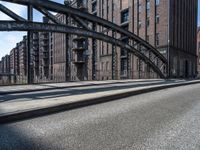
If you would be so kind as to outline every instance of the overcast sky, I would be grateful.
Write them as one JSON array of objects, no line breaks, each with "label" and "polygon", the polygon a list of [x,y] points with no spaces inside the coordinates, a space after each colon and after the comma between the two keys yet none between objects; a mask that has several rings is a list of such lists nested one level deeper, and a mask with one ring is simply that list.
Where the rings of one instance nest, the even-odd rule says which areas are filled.
[{"label": "overcast sky", "polygon": [[[0,32],[0,59],[7,54],[9,54],[10,50],[15,47],[16,43],[17,43],[22,40],[23,35],[27,34],[25,33],[27,32]],[[8,3],[2,2],[0,1],[1,4],[5,4],[9,9],[14,10],[15,10],[15,14],[16,13],[19,15],[24,17],[24,18],[28,17],[26,15],[26,7],[17,5],[15,4]],[[35,11],[34,12],[34,20],[40,21],[42,20],[42,16],[39,12]],[[0,13],[0,20],[10,20],[10,18],[1,12]],[[200,9],[199,9],[198,16],[198,25],[200,25]],[[58,3],[63,3],[64,0],[51,0],[53,1],[60,2]],[[198,8],[199,8],[200,8],[200,0],[197,1],[199,1]]]}]

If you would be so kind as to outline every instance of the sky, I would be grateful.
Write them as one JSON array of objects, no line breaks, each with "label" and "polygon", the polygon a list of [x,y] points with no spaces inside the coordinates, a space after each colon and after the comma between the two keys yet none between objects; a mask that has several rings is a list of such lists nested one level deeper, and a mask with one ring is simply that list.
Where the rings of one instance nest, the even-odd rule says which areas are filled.
[{"label": "sky", "polygon": [[[0,32],[0,59],[7,54],[11,53],[10,52],[10,50],[16,46],[16,43],[20,42],[22,40],[23,36],[27,34],[26,32]],[[4,4],[4,6],[5,6],[11,10],[14,10],[15,13],[19,15],[25,17],[23,18],[27,18],[27,8],[24,6],[18,5],[11,3],[3,2],[0,0],[0,4]],[[34,10],[34,20],[37,21],[42,21],[42,14]],[[12,19],[0,11],[0,20],[12,20]],[[64,1],[62,0],[51,0],[53,1],[61,3]]]},{"label": "sky", "polygon": [[[26,35],[26,32],[0,32],[0,59],[7,54],[9,54],[10,50],[15,47],[16,43],[20,42],[22,39],[23,35]],[[27,18],[26,13],[26,7],[24,6],[14,4],[5,2],[3,2],[0,0],[0,4],[3,4],[8,8],[15,11],[18,15],[23,16],[25,18]],[[41,14],[35,10],[34,11],[34,20],[38,21],[42,21],[42,14]],[[9,17],[1,12],[0,13],[0,20],[12,20]],[[199,1],[198,6],[199,9],[198,14],[198,24],[200,27],[200,0],[197,1]],[[51,0],[53,1],[61,3],[63,3],[64,0]]]}]

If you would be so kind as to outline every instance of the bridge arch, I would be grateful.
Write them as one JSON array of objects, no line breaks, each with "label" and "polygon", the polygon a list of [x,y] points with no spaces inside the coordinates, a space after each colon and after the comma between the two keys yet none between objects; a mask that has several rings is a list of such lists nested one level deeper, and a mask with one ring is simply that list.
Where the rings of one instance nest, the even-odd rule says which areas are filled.
[{"label": "bridge arch", "polygon": [[[136,35],[128,31],[113,23],[96,16],[90,14],[86,12],[83,12],[77,9],[73,8],[47,0],[48,1],[36,0],[0,0],[3,1],[10,2],[33,7],[41,12],[47,17],[55,23],[53,24],[47,23],[49,24],[34,22],[31,20],[27,20],[15,14],[14,12],[7,10],[0,4],[0,10],[12,17],[16,21],[0,21],[0,31],[45,31],[65,33],[79,35],[104,41],[109,43],[114,44],[131,52],[136,56],[141,59],[152,68],[154,72],[156,72],[162,79],[167,77],[167,70],[168,66],[166,58],[157,50],[151,45]],[[132,42],[125,43],[121,40],[105,34],[94,31],[88,26],[83,22],[86,21],[90,24],[94,24],[100,26],[124,36]],[[75,19],[82,27],[75,27],[66,25],[58,21],[49,11],[52,11],[60,13],[73,15]],[[155,60],[159,60],[160,64],[158,64]],[[150,56],[151,53],[151,58]]]}]

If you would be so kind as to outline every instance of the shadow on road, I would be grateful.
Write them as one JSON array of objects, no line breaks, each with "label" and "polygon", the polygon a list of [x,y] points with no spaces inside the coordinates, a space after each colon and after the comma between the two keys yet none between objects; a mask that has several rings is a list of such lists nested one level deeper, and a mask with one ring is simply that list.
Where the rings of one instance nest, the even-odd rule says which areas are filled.
[{"label": "shadow on road", "polygon": [[50,149],[50,145],[47,144],[42,142],[40,137],[36,138],[31,138],[30,133],[22,128],[18,127],[15,127],[15,125],[9,124],[3,124],[5,125],[0,125],[0,149],[3,150],[45,150]]}]

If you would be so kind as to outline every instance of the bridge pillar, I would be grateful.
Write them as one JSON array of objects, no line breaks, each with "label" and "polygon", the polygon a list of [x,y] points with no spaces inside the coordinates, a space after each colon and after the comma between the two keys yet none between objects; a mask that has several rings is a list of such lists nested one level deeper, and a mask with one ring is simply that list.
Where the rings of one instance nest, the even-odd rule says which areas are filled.
[{"label": "bridge pillar", "polygon": [[[28,41],[27,45],[28,43],[27,47],[28,45],[27,54],[27,80],[28,84],[32,84],[33,83],[32,78],[33,80],[32,76],[33,72],[32,74],[32,61],[31,63],[32,59],[31,57],[32,49],[32,45],[33,47],[32,43],[33,37],[33,33],[32,31],[28,31],[27,34],[27,43]],[[33,20],[33,7],[30,5],[28,5],[28,11],[27,9],[28,14],[27,17],[28,17],[28,21],[32,22]]]}]

